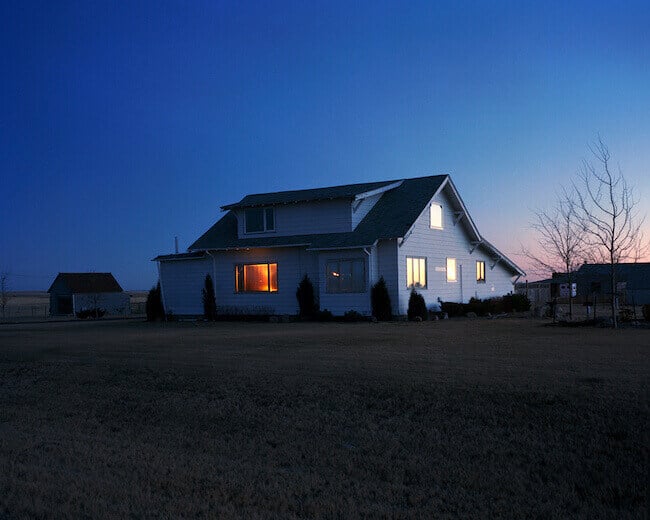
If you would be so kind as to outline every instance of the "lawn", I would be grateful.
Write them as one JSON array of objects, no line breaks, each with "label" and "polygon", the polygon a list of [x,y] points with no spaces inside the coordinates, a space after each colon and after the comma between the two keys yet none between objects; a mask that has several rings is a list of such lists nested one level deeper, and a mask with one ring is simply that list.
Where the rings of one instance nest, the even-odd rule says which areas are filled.
[{"label": "lawn", "polygon": [[458,320],[420,323],[332,324],[279,323],[153,324],[134,322],[56,323],[0,326],[0,517],[126,517],[149,518],[207,517],[266,518],[646,518],[647,504],[650,331],[547,327],[538,320]]}]

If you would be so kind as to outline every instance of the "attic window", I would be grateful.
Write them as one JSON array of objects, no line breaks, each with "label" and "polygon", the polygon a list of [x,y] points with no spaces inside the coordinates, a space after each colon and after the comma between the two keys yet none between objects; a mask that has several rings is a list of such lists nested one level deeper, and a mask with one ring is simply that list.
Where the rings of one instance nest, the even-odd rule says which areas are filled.
[{"label": "attic window", "polygon": [[257,233],[271,231],[275,231],[274,218],[274,213],[273,208],[253,208],[245,210],[245,233]]},{"label": "attic window", "polygon": [[430,206],[430,227],[434,229],[443,229],[442,220],[442,206],[438,204],[432,203]]}]

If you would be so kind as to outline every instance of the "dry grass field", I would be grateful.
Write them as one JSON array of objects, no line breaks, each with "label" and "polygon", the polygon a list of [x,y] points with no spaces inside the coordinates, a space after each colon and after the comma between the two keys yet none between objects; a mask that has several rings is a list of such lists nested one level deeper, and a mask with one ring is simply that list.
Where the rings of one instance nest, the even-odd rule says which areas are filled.
[{"label": "dry grass field", "polygon": [[0,518],[47,517],[178,518],[182,517],[255,518],[645,518],[647,514],[650,330],[551,328],[536,320],[458,320],[420,323],[296,324],[221,323],[213,324],[150,324],[138,322],[56,323],[0,326]]}]

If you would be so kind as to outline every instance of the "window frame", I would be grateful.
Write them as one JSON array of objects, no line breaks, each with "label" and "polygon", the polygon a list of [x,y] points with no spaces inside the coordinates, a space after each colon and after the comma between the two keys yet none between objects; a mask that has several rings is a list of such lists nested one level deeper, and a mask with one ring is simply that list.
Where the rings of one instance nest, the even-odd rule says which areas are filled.
[{"label": "window frame", "polygon": [[[325,260],[325,294],[361,294],[366,293],[368,289],[367,286],[367,271],[365,258],[361,257],[352,257],[348,258],[333,258]],[[354,273],[354,262],[360,262],[363,268],[362,282],[363,280],[362,290],[355,290],[353,279],[351,278],[351,290],[334,290],[331,286],[331,278],[329,274],[331,270],[329,266],[332,264],[339,264],[337,269],[335,271],[341,272],[340,264],[343,262],[352,262],[351,271],[351,277]]]},{"label": "window frame", "polygon": [[[427,257],[407,256],[406,259],[406,285],[407,289],[420,289],[427,290],[428,286]],[[409,285],[408,281],[409,277],[408,269],[409,259],[413,261],[414,260],[420,261],[424,261],[424,275],[425,279],[424,281],[424,285],[417,286],[414,284]],[[418,275],[420,272],[419,265],[418,267]]]},{"label": "window frame", "polygon": [[[458,281],[458,265],[457,258],[453,257],[446,257],[446,279],[447,283],[457,283]],[[449,262],[453,260],[454,266],[454,278],[450,280],[449,273]]]},{"label": "window frame", "polygon": [[[440,230],[444,229],[443,214],[443,205],[435,202],[432,202],[429,207],[429,225],[430,229],[435,229]],[[434,206],[439,208],[440,210],[440,224],[439,226],[432,223],[432,210]]]},{"label": "window frame", "polygon": [[[272,206],[265,207],[253,207],[244,209],[244,234],[254,234],[275,232],[275,220],[276,222],[274,207]],[[261,211],[262,223],[262,229],[257,231],[248,231],[248,213],[252,211]],[[269,220],[272,221],[272,227],[269,227]],[[268,216],[269,212],[271,212],[271,218],[269,219]]]},{"label": "window frame", "polygon": [[[481,284],[485,284],[486,282],[486,276],[485,263],[487,263],[483,260],[476,260],[476,282]],[[481,264],[482,268],[479,272],[479,265]],[[482,274],[482,278],[480,278],[481,273]]]},{"label": "window frame", "polygon": [[[236,294],[275,294],[279,292],[278,271],[278,263],[273,261],[268,261],[264,262],[257,262],[235,263],[234,266],[235,279],[234,292]],[[253,266],[256,265],[267,265],[267,284],[268,290],[262,290],[262,291],[239,289],[240,285],[240,280],[243,287],[245,285],[244,274],[244,268],[247,266]],[[271,265],[275,265],[275,290],[271,290]]]}]

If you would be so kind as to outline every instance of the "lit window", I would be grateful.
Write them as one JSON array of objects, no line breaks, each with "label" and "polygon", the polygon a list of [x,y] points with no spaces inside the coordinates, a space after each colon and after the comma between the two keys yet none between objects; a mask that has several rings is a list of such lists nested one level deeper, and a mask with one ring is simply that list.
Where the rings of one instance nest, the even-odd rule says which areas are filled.
[{"label": "lit window", "polygon": [[446,274],[448,282],[457,282],[457,273],[456,258],[447,258],[446,263]]},{"label": "lit window", "polygon": [[430,228],[442,229],[443,225],[442,224],[442,205],[432,203],[430,207]]},{"label": "lit window", "polygon": [[275,229],[274,222],[274,213],[273,208],[253,208],[245,210],[245,229],[246,233],[255,233],[259,232],[272,231]]},{"label": "lit window", "polygon": [[277,263],[264,264],[249,264],[237,265],[235,268],[235,292],[278,292],[277,273]]},{"label": "lit window", "polygon": [[483,261],[476,261],[476,278],[477,282],[481,283],[485,283],[485,262]]},{"label": "lit window", "polygon": [[426,288],[427,284],[426,279],[426,258],[420,258],[406,257],[407,267],[407,288]]},{"label": "lit window", "polygon": [[326,291],[329,293],[354,293],[365,292],[366,288],[365,271],[365,261],[362,257],[358,259],[352,259],[328,261],[326,265]]}]

